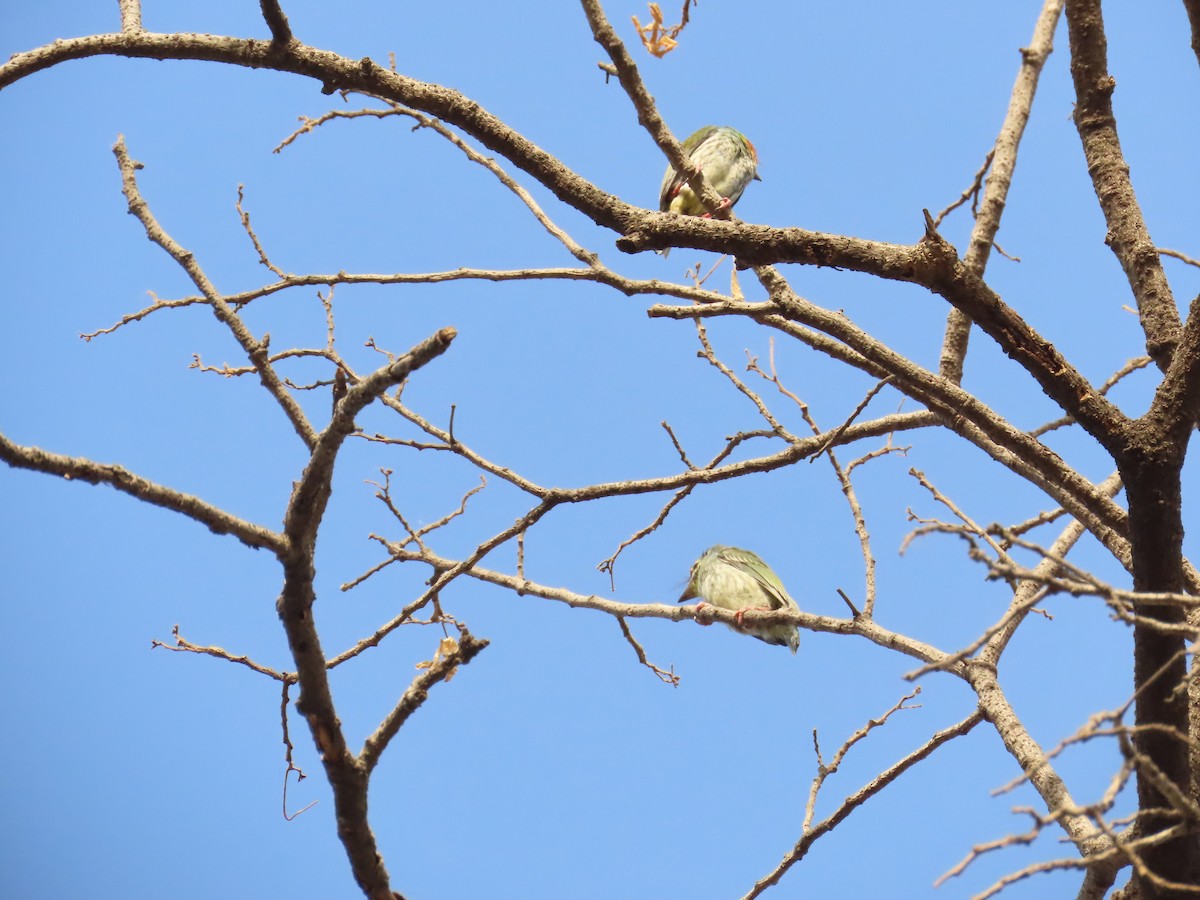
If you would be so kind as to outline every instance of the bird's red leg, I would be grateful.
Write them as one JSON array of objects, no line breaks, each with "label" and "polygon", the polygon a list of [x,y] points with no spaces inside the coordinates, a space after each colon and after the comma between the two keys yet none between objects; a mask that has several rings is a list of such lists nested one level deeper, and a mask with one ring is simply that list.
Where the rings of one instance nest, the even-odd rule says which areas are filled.
[{"label": "bird's red leg", "polygon": [[723,219],[727,217],[729,211],[733,205],[729,198],[727,197],[722,199],[721,203],[715,211],[711,212],[707,212],[703,214],[702,218],[711,218],[715,217]]},{"label": "bird's red leg", "polygon": [[735,612],[735,619],[739,628],[746,629],[743,621],[744,613],[748,611],[760,611],[771,612],[772,610],[766,607],[743,607]]}]

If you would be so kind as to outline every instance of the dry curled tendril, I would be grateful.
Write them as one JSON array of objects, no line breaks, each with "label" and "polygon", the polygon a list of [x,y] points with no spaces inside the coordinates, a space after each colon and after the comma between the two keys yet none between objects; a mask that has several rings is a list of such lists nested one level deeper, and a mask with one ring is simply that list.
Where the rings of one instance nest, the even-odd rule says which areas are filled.
[{"label": "dry curled tendril", "polygon": [[657,58],[661,58],[674,49],[678,44],[676,38],[688,23],[688,10],[690,0],[685,0],[681,15],[681,22],[677,25],[665,26],[661,9],[657,3],[648,3],[651,21],[644,27],[636,16],[631,17],[635,28],[647,51]]},{"label": "dry curled tendril", "polygon": [[[415,667],[420,670],[431,669],[441,659],[449,656],[457,652],[459,648],[458,642],[453,638],[448,636],[441,639],[439,646],[431,660],[419,662]],[[446,684],[453,678],[457,671],[457,666],[448,671],[443,680]]]}]

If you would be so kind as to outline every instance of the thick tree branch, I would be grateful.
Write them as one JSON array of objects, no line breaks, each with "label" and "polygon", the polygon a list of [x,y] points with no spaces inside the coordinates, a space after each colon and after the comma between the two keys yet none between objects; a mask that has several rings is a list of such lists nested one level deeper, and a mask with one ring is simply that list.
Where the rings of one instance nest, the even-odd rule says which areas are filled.
[{"label": "thick tree branch", "polygon": [[294,39],[287,18],[282,9],[278,0],[260,0],[261,10],[271,32],[274,42],[278,44],[286,44]]},{"label": "thick tree branch", "polygon": [[[32,73],[67,60],[102,55],[173,59],[197,59],[291,72],[321,80],[325,90],[351,90],[420,109],[456,125],[539,180],[560,199],[601,224],[628,236],[635,232],[640,236],[622,238],[617,245],[631,251],[674,244],[732,254],[749,263],[789,262],[846,268],[890,279],[917,283],[962,302],[972,292],[960,290],[964,280],[941,268],[928,266],[932,259],[923,245],[905,246],[823,234],[792,228],[778,228],[650,212],[624,203],[586,181],[472,101],[453,90],[415,80],[380,67],[368,59],[357,62],[295,42],[284,45],[208,35],[188,34],[159,35],[140,32],[100,35],[62,41],[15,56],[0,69],[0,89]],[[1079,398],[1080,391],[1067,390],[1065,394]],[[970,304],[958,306],[971,316]]]},{"label": "thick tree branch", "polygon": [[[1137,603],[1134,633],[1134,683],[1138,694],[1134,720],[1141,731],[1135,741],[1138,751],[1182,794],[1191,790],[1188,746],[1178,737],[1189,733],[1187,692],[1179,689],[1186,679],[1185,637],[1178,631],[1166,630],[1185,623],[1184,611],[1177,605],[1151,602]],[[1131,431],[1131,448],[1118,459],[1128,498],[1134,589],[1140,592],[1180,592],[1184,588],[1182,501],[1180,474],[1183,448],[1170,445],[1158,431],[1140,425]],[[1200,841],[1195,834],[1186,834],[1146,849],[1143,857],[1150,872],[1169,881],[1191,884],[1200,882]],[[1162,788],[1138,769],[1139,822],[1145,834],[1155,834],[1175,824],[1168,799]],[[1139,884],[1147,898],[1177,896],[1169,891],[1159,893],[1148,879],[1138,877]]]},{"label": "thick tree branch", "polygon": [[1200,63],[1200,0],[1183,0],[1183,4],[1186,10],[1190,26],[1191,36],[1191,40],[1190,45],[1197,58],[1197,62]]},{"label": "thick tree branch", "polygon": [[929,249],[929,271],[918,280],[960,309],[994,340],[1007,355],[1023,366],[1042,388],[1044,392],[1104,446],[1111,450],[1117,445],[1128,419],[1080,374],[1053,345],[1030,327],[1018,313],[1006,304],[964,263],[958,260],[954,248],[935,231],[930,220],[926,239],[921,243]]},{"label": "thick tree branch", "polygon": [[294,488],[285,518],[285,532],[289,540],[289,552],[283,557],[284,585],[276,606],[294,659],[301,692],[296,707],[308,724],[334,794],[339,836],[347,851],[355,878],[366,895],[374,900],[391,900],[390,880],[367,818],[368,767],[350,751],[334,705],[327,672],[327,663],[311,609],[316,601],[314,553],[318,529],[328,502],[337,452],[354,427],[354,418],[370,401],[446,350],[456,334],[452,328],[445,328],[351,388],[336,407],[329,426],[314,443],[311,460]]},{"label": "thick tree branch", "polygon": [[81,457],[71,457],[17,444],[0,433],[0,459],[15,467],[28,469],[92,484],[106,484],[141,501],[180,513],[204,525],[215,534],[231,534],[248,546],[257,549],[266,548],[278,555],[286,554],[288,543],[285,536],[244,520],[188,494],[158,484],[141,477],[118,465],[100,463]]},{"label": "thick tree branch", "polygon": [[1071,50],[1071,70],[1076,92],[1074,120],[1082,142],[1090,176],[1108,227],[1106,241],[1121,264],[1133,293],[1145,335],[1147,352],[1161,369],[1167,369],[1179,338],[1180,318],[1173,295],[1136,198],[1119,140],[1111,99],[1117,82],[1108,71],[1107,50],[1100,0],[1067,0],[1066,11]]},{"label": "thick tree branch", "polygon": [[1181,332],[1178,350],[1157,389],[1150,407],[1138,423],[1150,428],[1179,450],[1180,464],[1192,432],[1200,416],[1200,295],[1191,302],[1187,320]]},{"label": "thick tree branch", "polygon": [[121,17],[122,31],[127,32],[136,32],[142,30],[141,11],[141,0],[118,0],[119,4]]},{"label": "thick tree branch", "polygon": [[300,482],[295,486],[285,523],[285,532],[300,546],[309,546],[315,539],[315,534],[324,513],[323,501],[327,500],[337,453],[346,437],[355,431],[355,417],[372,401],[383,395],[388,389],[401,383],[412,373],[446,351],[457,334],[454,328],[447,327],[442,329],[388,365],[382,367],[351,388],[335,408],[331,421],[314,446],[311,459]]},{"label": "thick tree branch", "polygon": [[[458,91],[403,76],[368,59],[353,60],[294,41],[287,44],[195,33],[158,34],[138,32],[105,34],[61,40],[27,52],[16,54],[0,68],[0,90],[34,73],[67,61],[105,55],[168,60],[200,60],[296,74],[318,80],[324,92],[350,91],[410,106],[452,123],[539,180],[561,200],[586,214],[598,223],[622,233],[647,214],[645,210],[626,204],[570,171],[563,164]],[[652,217],[665,222],[677,222],[681,217],[653,212]]]}]

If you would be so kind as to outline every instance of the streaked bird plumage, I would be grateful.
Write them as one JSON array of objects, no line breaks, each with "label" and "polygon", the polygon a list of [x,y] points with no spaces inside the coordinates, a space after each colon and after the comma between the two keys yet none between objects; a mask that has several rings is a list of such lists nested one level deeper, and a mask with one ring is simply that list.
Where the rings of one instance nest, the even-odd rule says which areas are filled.
[{"label": "streaked bird plumage", "polygon": [[[714,544],[692,566],[687,587],[677,602],[698,598],[718,608],[733,611],[786,609],[799,612],[799,607],[787,592],[778,576],[758,555],[749,550]],[[745,632],[767,643],[788,646],[795,655],[799,645],[799,629],[795,624],[783,623],[756,627],[744,626]]]},{"label": "streaked bird plumage", "polygon": [[[758,157],[755,148],[748,139],[733,127],[709,125],[699,129],[682,143],[682,150],[702,172],[708,184],[732,206],[737,203],[751,180],[761,180],[757,173]],[[697,216],[708,216],[709,212],[687,183],[684,177],[668,164],[660,190],[660,211]]]}]

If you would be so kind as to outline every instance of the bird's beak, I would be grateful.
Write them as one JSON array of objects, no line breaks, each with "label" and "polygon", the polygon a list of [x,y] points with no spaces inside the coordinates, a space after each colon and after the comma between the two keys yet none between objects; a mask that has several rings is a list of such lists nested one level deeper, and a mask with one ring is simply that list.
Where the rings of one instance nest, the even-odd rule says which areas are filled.
[{"label": "bird's beak", "polygon": [[753,175],[753,180],[763,181],[761,180],[763,180],[760,175],[756,172],[754,176]]},{"label": "bird's beak", "polygon": [[692,584],[690,583],[676,602],[681,603],[685,602],[691,599],[695,599],[698,595],[694,593]]}]

